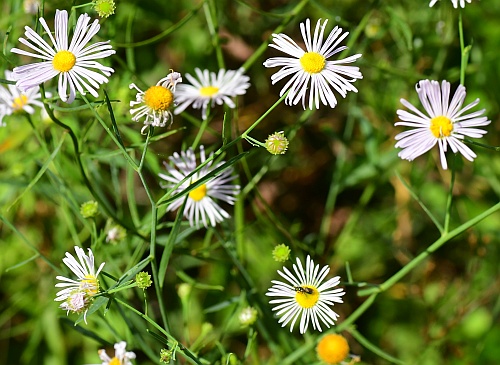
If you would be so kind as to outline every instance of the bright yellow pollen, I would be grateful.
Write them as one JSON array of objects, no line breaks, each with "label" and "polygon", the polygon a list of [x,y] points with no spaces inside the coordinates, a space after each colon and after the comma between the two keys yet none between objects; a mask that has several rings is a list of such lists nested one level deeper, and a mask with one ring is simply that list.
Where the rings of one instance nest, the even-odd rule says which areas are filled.
[{"label": "bright yellow pollen", "polygon": [[305,309],[313,307],[317,302],[319,298],[319,293],[317,289],[315,287],[307,285],[303,285],[302,288],[309,288],[312,292],[310,295],[309,293],[302,291],[297,291],[295,297],[295,299],[300,306]]},{"label": "bright yellow pollen", "polygon": [[300,59],[301,67],[307,72],[312,74],[321,72],[324,68],[326,64],[326,60],[323,56],[318,53],[314,52],[306,52]]},{"label": "bright yellow pollen", "polygon": [[193,190],[189,193],[189,197],[193,200],[195,201],[199,201],[203,199],[207,194],[207,188],[206,184],[203,184]]},{"label": "bright yellow pollen", "polygon": [[74,54],[69,51],[65,50],[60,50],[62,51],[57,52],[52,61],[53,66],[57,71],[62,72],[67,72],[71,70],[75,64],[76,62],[76,58]]},{"label": "bright yellow pollen", "polygon": [[112,365],[121,365],[121,361],[118,358],[114,357],[109,361],[109,363],[107,364]]},{"label": "bright yellow pollen", "polygon": [[174,99],[172,91],[165,87],[161,86],[152,86],[145,92],[144,96],[144,100],[145,104],[155,111],[161,112],[166,111],[173,105],[173,99]]},{"label": "bright yellow pollen", "polygon": [[201,96],[210,97],[216,94],[219,90],[219,88],[212,86],[201,87],[200,92]]},{"label": "bright yellow pollen", "polygon": [[15,98],[12,104],[12,109],[13,107],[14,111],[18,111],[22,110],[25,105],[27,104],[28,100],[27,96],[23,95],[18,96],[20,97]]},{"label": "bright yellow pollen", "polygon": [[430,129],[433,135],[437,138],[441,138],[450,136],[452,131],[453,131],[453,124],[450,119],[444,116],[439,116],[431,119],[431,122]]},{"label": "bright yellow pollen", "polygon": [[99,291],[99,283],[96,277],[92,275],[86,275],[83,280],[80,281],[80,289],[82,289],[88,296],[92,296],[98,293]]},{"label": "bright yellow pollen", "polygon": [[327,364],[336,364],[346,359],[349,353],[349,346],[347,340],[343,336],[336,334],[330,334],[324,336],[319,342],[316,349],[318,358]]}]

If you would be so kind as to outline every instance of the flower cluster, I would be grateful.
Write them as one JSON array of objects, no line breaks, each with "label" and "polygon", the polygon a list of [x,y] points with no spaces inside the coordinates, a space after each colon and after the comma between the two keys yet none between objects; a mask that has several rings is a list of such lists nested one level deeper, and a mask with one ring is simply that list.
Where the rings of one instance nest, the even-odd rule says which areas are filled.
[{"label": "flower cluster", "polygon": [[99,292],[99,281],[97,278],[105,263],[102,263],[96,271],[94,257],[92,250],[88,248],[88,256],[81,247],[76,246],[74,247],[78,260],[71,254],[67,252],[63,261],[66,266],[77,276],[77,280],[58,275],[56,279],[62,281],[54,286],[62,288],[56,295],[55,301],[62,301],[60,308],[66,310],[67,312],[80,313],[84,312],[84,322],[86,323],[86,315],[93,297]]}]

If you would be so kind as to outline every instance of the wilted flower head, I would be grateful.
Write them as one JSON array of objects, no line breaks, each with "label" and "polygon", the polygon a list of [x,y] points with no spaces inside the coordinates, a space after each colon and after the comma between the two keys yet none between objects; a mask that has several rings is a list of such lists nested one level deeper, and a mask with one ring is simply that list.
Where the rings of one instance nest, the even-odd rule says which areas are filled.
[{"label": "wilted flower head", "polygon": [[[180,73],[172,71],[168,76],[159,80],[156,85],[149,87],[146,91],[142,91],[133,83],[129,85],[130,89],[134,88],[137,90],[136,101],[130,101],[130,112],[132,115],[132,120],[137,122],[145,116],[144,125],[141,131],[142,134],[148,126],[159,127],[164,127],[170,119],[169,126],[172,122],[173,116],[171,111],[174,107],[174,94],[177,83],[182,82],[182,78]],[[138,107],[131,109],[136,106]]]}]

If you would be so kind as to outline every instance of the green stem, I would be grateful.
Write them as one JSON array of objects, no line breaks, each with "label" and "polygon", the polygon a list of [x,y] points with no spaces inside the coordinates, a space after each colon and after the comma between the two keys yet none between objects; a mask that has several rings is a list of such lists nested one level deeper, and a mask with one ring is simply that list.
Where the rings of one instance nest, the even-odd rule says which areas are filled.
[{"label": "green stem", "polygon": [[360,344],[380,357],[392,363],[401,365],[405,364],[404,362],[388,354],[370,342],[356,330],[354,328],[350,328],[348,331]]},{"label": "green stem", "polygon": [[449,190],[446,207],[445,216],[444,228],[442,234],[444,234],[448,233],[449,229],[449,225],[451,213],[451,208],[453,197],[453,190],[455,181],[456,159],[456,154],[454,154],[451,169],[451,178]]},{"label": "green stem", "polygon": [[470,228],[500,209],[500,202],[499,202],[484,212],[472,219],[456,228],[450,232],[444,234],[424,251],[416,257],[385,282],[377,287],[369,288],[358,291],[358,296],[364,296],[385,291],[386,290],[396,283],[412,270],[432,253],[438,249],[453,238]]},{"label": "green stem", "polygon": [[131,306],[127,303],[115,297],[114,300],[115,300],[122,305],[142,318],[152,325],[155,328],[159,331],[170,340],[175,343],[179,344],[178,351],[184,355],[187,359],[194,363],[200,365],[204,364],[190,351],[179,343],[179,341],[172,336],[171,334],[166,331],[152,319],[148,316],[142,313]]},{"label": "green stem", "polygon": [[462,13],[460,10],[459,15],[459,35],[461,51],[461,58],[460,79],[460,84],[465,86],[465,71],[467,66],[469,53],[470,51],[471,46],[470,45],[466,47],[465,46],[463,30]]}]

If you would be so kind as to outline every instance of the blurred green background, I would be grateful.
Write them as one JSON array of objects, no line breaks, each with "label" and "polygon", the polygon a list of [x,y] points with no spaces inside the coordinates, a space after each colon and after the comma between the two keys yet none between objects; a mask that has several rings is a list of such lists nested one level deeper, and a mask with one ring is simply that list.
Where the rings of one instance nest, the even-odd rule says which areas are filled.
[{"label": "blurred green background", "polygon": [[[337,24],[351,33],[344,43],[353,40],[347,55],[363,53],[358,63],[364,78],[354,84],[360,92],[339,100],[338,106],[304,114],[301,107],[278,106],[251,134],[262,142],[273,131],[285,130],[291,139],[287,154],[275,157],[244,142],[238,148],[253,152],[235,167],[243,187],[256,178],[244,200],[227,210],[236,217],[215,230],[191,230],[184,224],[167,273],[164,295],[173,334],[189,347],[201,335],[203,322],[214,326],[197,351],[215,364],[221,362],[221,353],[235,353],[241,360],[247,344],[247,330],[239,327],[236,313],[249,303],[260,308],[261,321],[248,364],[276,364],[295,349],[320,337],[310,329],[305,337],[281,328],[271,316],[265,293],[282,265],[271,260],[272,247],[283,242],[292,248],[292,257],[310,254],[317,263],[331,265],[333,274],[346,280],[346,261],[356,282],[381,283],[439,238],[439,232],[396,175],[403,177],[439,220],[443,220],[451,172],[441,170],[437,149],[411,162],[399,160],[393,137],[404,129],[394,126],[400,97],[419,105],[414,86],[421,79],[449,80],[456,87],[459,81],[460,49],[457,24],[459,12],[446,0],[429,9],[427,0],[366,0],[310,1],[283,31],[300,42],[299,22],[329,18],[327,33]],[[100,235],[95,252],[97,262],[106,261],[105,271],[117,277],[147,255],[148,243],[129,231],[125,240],[115,247],[104,242],[108,216],[102,209],[95,221],[82,219],[78,206],[93,198],[79,174],[71,141],[59,127],[37,112],[32,120],[43,143],[38,141],[24,114],[3,118],[7,126],[0,129],[0,207],[5,220],[0,226],[0,364],[42,364],[53,365],[99,363],[96,350],[123,339],[138,356],[135,364],[152,364],[162,346],[146,330],[146,323],[132,315],[123,315],[121,308],[113,305],[104,318],[102,312],[91,315],[88,325],[73,326],[74,314],[67,317],[55,301],[55,271],[29,248],[32,244],[53,264],[61,267],[64,254],[76,245],[90,247],[93,227]],[[374,304],[355,322],[357,331],[376,346],[407,364],[500,364],[499,235],[498,212],[446,245],[389,290],[378,296]],[[105,88],[113,101],[113,108],[123,139],[137,159],[145,137],[140,134],[141,125],[131,122],[128,103],[136,96],[127,86],[133,81],[141,87],[154,84],[171,70],[194,74],[194,67],[218,70],[213,40],[207,26],[206,5],[214,7],[226,68],[238,69],[271,34],[299,2],[273,0],[221,1],[118,1],[115,15],[101,21],[100,40],[110,39],[118,53],[108,61],[116,70]],[[147,236],[150,206],[140,182],[91,112],[57,112],[78,134],[88,175],[93,185],[107,197],[117,217]],[[482,143],[500,146],[499,130],[500,70],[498,63],[500,1],[472,1],[462,12],[466,44],[473,44],[466,73],[467,104],[478,98],[492,122]],[[498,152],[474,147],[478,156],[473,164],[458,157],[451,226],[456,227],[498,202],[500,191],[500,160]],[[278,70],[263,68],[264,59],[279,55],[270,48],[247,70],[252,85],[245,96],[238,99],[238,109],[230,113],[233,137],[244,130],[275,103],[284,81],[273,86],[269,77]],[[156,199],[163,195],[157,176],[169,155],[191,144],[199,127],[199,110],[188,109],[190,116],[175,116],[171,135],[153,142],[147,157],[147,177]],[[22,0],[1,1],[0,35],[4,54],[14,65],[1,60],[1,71],[26,63],[8,51],[17,46],[25,25],[34,27],[36,16],[24,13]],[[221,146],[223,110],[215,107],[210,127],[200,140],[210,151]],[[342,322],[366,299],[356,295],[356,287],[346,286],[345,304],[334,307]],[[353,354],[360,355],[363,364],[388,364],[345,332]],[[160,257],[176,215],[163,210],[158,239]],[[194,287],[186,304],[177,296],[178,285],[190,279],[214,288]],[[26,189],[63,137],[62,147],[43,177],[32,188]],[[70,1],[45,1],[45,17],[52,22],[55,9],[71,9]],[[142,290],[135,289],[121,295],[138,309],[145,305]],[[143,46],[123,47],[131,43],[150,39],[177,24],[175,31]],[[146,291],[150,313],[158,314],[154,289]],[[297,365],[316,363],[313,349],[296,361]],[[289,348],[273,346],[267,339],[287,338]],[[236,256],[251,280],[246,280],[231,255]],[[329,193],[335,208],[324,214]],[[105,105],[96,109],[110,123]],[[96,17],[89,7],[78,9]],[[110,285],[112,280],[103,277],[103,285]],[[55,81],[45,87],[54,92]],[[239,153],[235,148],[225,159]]]}]

